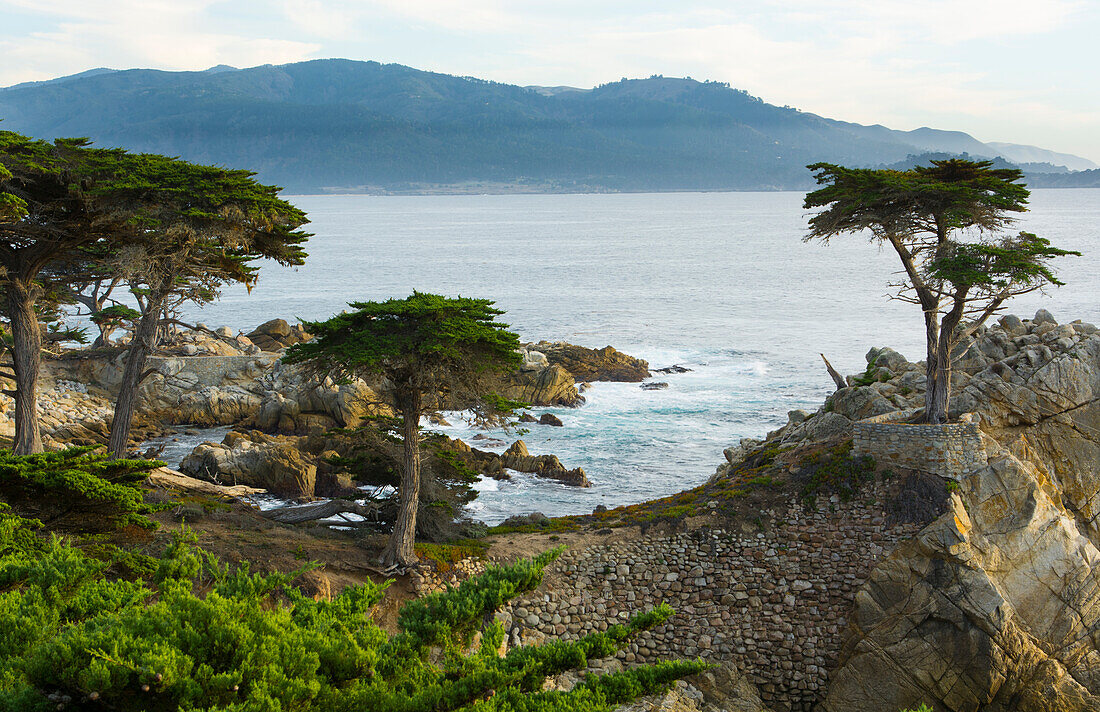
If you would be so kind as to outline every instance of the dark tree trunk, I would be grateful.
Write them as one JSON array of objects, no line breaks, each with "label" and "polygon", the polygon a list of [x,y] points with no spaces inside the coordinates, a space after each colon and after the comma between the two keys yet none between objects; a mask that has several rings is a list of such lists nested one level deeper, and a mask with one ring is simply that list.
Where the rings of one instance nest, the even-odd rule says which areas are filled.
[{"label": "dark tree trunk", "polygon": [[42,452],[43,448],[37,413],[37,387],[40,369],[41,334],[34,306],[36,291],[35,285],[12,280],[7,283],[9,317],[11,321],[13,369],[15,377],[15,433],[12,450],[15,455],[24,455]]},{"label": "dark tree trunk", "polygon": [[961,289],[954,296],[954,307],[945,314],[939,328],[939,336],[935,356],[936,381],[934,391],[931,387],[926,395],[926,421],[931,424],[947,423],[951,386],[953,353],[960,340],[960,336],[957,330],[964,313],[966,302],[966,289]]},{"label": "dark tree trunk", "polygon": [[404,459],[399,494],[399,512],[390,538],[381,558],[382,565],[386,567],[413,567],[418,561],[414,548],[417,512],[420,487],[419,427],[421,396],[417,391],[398,400],[404,422],[403,430],[404,442]]},{"label": "dark tree trunk", "polygon": [[925,405],[925,422],[932,423],[943,422],[934,420],[937,407],[936,404],[942,397],[940,376],[941,372],[938,366],[939,343],[941,334],[936,312],[925,312],[926,329],[926,382]]},{"label": "dark tree trunk", "polygon": [[159,295],[151,295],[129,346],[126,363],[117,398],[109,436],[108,449],[112,458],[121,458],[125,456],[140,383],[145,367],[148,355],[156,347],[156,337],[164,297]]},{"label": "dark tree trunk", "polygon": [[935,379],[929,382],[930,386],[926,392],[926,422],[930,424],[943,424],[949,419],[947,414],[951,387],[951,362],[950,349],[947,338],[941,338],[933,362],[933,366],[935,373]]}]

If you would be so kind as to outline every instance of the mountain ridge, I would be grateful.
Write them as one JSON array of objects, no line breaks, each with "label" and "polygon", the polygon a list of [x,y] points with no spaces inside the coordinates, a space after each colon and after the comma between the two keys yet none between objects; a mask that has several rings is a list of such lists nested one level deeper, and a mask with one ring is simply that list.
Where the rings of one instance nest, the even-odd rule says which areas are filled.
[{"label": "mountain ridge", "polygon": [[[181,156],[185,159],[255,170],[260,178],[298,192],[397,192],[507,190],[580,191],[804,189],[813,183],[805,164],[821,160],[857,165],[889,164],[926,152],[968,153],[976,157],[996,157],[997,151],[966,133],[923,128],[908,132],[841,121],[767,103],[725,83],[659,76],[606,83],[585,91],[572,87],[525,87],[425,71],[397,64],[331,59],[239,69],[223,66],[192,72],[99,69],[59,79],[0,88],[0,127],[44,138],[86,135],[100,145]],[[1034,147],[1016,147],[1037,159],[1060,155]]]}]

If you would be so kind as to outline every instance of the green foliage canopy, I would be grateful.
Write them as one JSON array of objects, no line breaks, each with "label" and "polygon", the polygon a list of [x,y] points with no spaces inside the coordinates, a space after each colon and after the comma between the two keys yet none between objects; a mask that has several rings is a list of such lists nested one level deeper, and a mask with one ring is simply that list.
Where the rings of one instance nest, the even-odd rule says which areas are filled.
[{"label": "green foliage canopy", "polygon": [[305,322],[304,327],[316,337],[310,341],[292,346],[284,358],[289,364],[310,362],[330,373],[349,378],[375,373],[389,376],[399,388],[403,383],[424,390],[439,386],[455,377],[480,375],[520,364],[519,337],[494,319],[504,312],[495,308],[489,299],[453,298],[415,291],[410,297],[379,302],[356,302],[349,304],[355,311],[337,315],[324,322]]}]

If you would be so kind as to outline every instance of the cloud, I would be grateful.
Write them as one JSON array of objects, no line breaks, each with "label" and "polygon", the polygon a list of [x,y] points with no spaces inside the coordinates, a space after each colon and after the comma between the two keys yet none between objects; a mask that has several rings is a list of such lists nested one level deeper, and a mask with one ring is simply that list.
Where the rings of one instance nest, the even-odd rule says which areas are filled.
[{"label": "cloud", "polygon": [[117,0],[113,2],[80,4],[51,0],[31,3],[26,0],[7,0],[3,5],[22,8],[60,19],[47,30],[31,32],[19,37],[6,37],[0,40],[0,51],[6,59],[0,69],[0,85],[52,77],[101,66],[121,68],[144,67],[167,69],[202,69],[219,64],[239,66],[297,61],[308,58],[320,49],[320,45],[299,40],[257,37],[223,28],[204,14],[214,3],[204,1],[152,2],[141,0]]},{"label": "cloud", "polygon": [[[1099,108],[1088,69],[1090,45],[1100,14],[1083,0],[690,0],[671,5],[663,0],[364,0],[0,0],[0,12],[20,18],[0,31],[0,85],[70,73],[97,66],[199,69],[222,63],[237,66],[291,62],[325,55],[394,61],[426,69],[517,83],[591,86],[623,76],[674,75],[727,81],[769,101],[847,120],[909,128],[925,125],[969,130],[980,138],[984,126],[1006,140],[1049,143],[1059,129],[1076,129],[1075,137],[1100,136]],[[1100,153],[1098,139],[1086,138],[1094,153]]]}]

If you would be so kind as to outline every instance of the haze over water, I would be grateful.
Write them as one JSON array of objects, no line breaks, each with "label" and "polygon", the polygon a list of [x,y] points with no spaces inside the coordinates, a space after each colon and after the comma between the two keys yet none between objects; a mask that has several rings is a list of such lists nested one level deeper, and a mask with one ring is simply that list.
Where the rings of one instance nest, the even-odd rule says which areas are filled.
[{"label": "haze over water", "polygon": [[[492,524],[512,514],[537,510],[550,515],[587,512],[596,507],[638,502],[702,483],[722,460],[721,450],[743,437],[758,437],[785,423],[788,409],[816,409],[833,387],[818,354],[823,351],[842,373],[862,372],[869,347],[889,345],[916,361],[923,353],[923,326],[918,307],[885,298],[898,265],[896,257],[858,237],[836,239],[828,246],[801,243],[807,222],[800,192],[462,196],[301,196],[289,198],[312,219],[307,264],[294,270],[265,264],[254,291],[229,289],[219,301],[190,316],[211,326],[227,325],[246,332],[271,317],[322,319],[345,308],[348,301],[403,297],[416,290],[494,299],[523,340],[564,340],[591,347],[609,345],[648,360],[652,369],[679,363],[693,372],[654,378],[671,384],[667,390],[642,391],[637,384],[595,384],[581,409],[554,409],[566,427],[534,426],[524,438],[533,454],[556,453],[567,467],[584,467],[594,487],[583,491],[518,474],[511,482],[486,482],[472,513]],[[1037,190],[1018,227],[1051,239],[1055,245],[1085,253],[1056,263],[1067,286],[1022,298],[1008,309],[1026,318],[1043,306],[1062,322],[1079,318],[1100,324],[1100,190]],[[472,435],[457,423],[446,432],[468,438]]]}]

